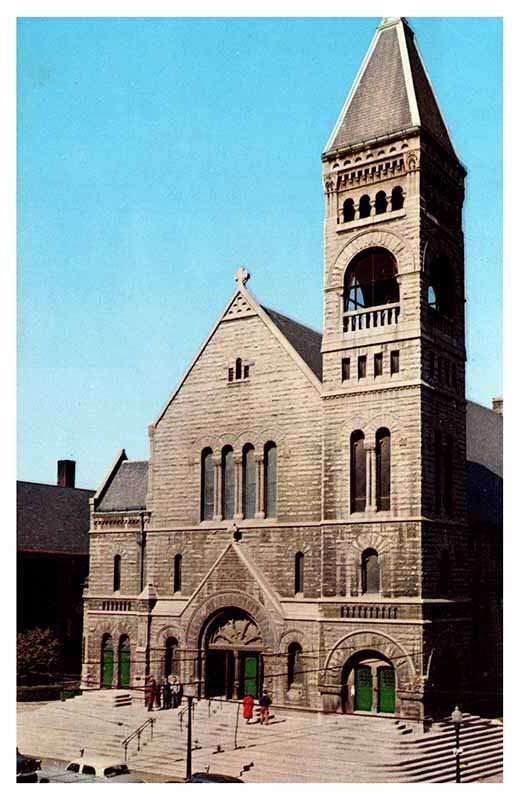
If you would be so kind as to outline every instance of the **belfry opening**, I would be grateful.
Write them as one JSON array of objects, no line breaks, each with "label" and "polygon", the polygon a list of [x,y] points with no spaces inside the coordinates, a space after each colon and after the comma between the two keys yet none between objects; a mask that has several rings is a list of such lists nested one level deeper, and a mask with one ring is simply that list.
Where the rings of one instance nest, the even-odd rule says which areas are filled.
[{"label": "belfry opening", "polygon": [[217,613],[207,624],[203,638],[203,657],[204,693],[207,698],[222,697],[229,699],[242,699],[247,693],[258,698],[262,688],[263,661],[262,656],[264,645],[259,627],[251,616],[237,608],[227,608]]}]

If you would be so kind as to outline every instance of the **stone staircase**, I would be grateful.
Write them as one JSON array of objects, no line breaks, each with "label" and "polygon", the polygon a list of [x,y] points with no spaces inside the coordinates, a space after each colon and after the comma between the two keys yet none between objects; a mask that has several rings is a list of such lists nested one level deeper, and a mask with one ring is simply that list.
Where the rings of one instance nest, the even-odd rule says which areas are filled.
[{"label": "stone staircase", "polygon": [[[425,734],[419,726],[391,719],[367,716],[318,715],[274,709],[272,723],[268,727],[257,724],[246,725],[238,708],[237,749],[234,744],[238,705],[218,700],[196,702],[194,709],[192,771],[210,770],[238,776],[249,763],[255,764],[241,776],[247,782],[357,782],[364,783],[453,782],[455,775],[453,725],[447,720],[436,724]],[[136,738],[129,744],[128,763],[135,771],[182,779],[185,772],[187,708],[149,713],[144,709],[142,696],[133,695],[131,705],[127,694],[124,703],[112,689],[84,694],[63,702],[51,702],[31,710],[31,704],[22,704],[18,720],[18,746],[22,752],[51,758],[69,760],[78,755],[82,747],[88,753],[123,760],[123,740],[151,716],[155,721],[152,741],[149,726],[143,733],[139,752]],[[465,714],[461,733],[463,783],[482,779],[502,772],[502,725]]]}]

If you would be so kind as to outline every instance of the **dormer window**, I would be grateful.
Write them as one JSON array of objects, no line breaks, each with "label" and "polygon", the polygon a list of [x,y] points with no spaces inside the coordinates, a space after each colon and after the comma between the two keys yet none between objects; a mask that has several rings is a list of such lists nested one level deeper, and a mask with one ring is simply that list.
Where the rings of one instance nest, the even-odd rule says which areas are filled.
[{"label": "dormer window", "polygon": [[233,366],[229,366],[227,371],[228,377],[228,383],[240,382],[249,379],[250,373],[250,364],[245,362],[239,357],[234,362]]}]

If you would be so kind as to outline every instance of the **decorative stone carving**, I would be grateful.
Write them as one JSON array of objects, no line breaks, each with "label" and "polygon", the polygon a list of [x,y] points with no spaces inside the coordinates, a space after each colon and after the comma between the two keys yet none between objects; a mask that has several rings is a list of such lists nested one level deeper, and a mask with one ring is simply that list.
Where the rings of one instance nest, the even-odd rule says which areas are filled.
[{"label": "decorative stone carving", "polygon": [[225,647],[229,648],[240,647],[248,647],[263,648],[262,636],[257,626],[253,621],[246,618],[235,618],[233,619],[224,620],[214,628],[210,635],[208,642],[209,646]]}]

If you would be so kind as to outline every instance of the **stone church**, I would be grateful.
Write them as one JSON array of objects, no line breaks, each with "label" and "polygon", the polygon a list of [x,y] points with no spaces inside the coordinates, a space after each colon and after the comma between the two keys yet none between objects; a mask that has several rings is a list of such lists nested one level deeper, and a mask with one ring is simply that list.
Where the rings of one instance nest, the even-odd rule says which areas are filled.
[{"label": "stone church", "polygon": [[[478,680],[473,655],[493,644],[498,656],[488,666],[491,675],[498,664],[500,583],[496,567],[491,602],[480,579],[480,608],[489,617],[474,623],[475,564],[479,557],[468,513],[468,455],[465,386],[465,316],[463,210],[465,171],[444,120],[410,26],[404,18],[386,18],[380,24],[322,156],[325,204],[324,335],[262,304],[251,291],[248,269],[239,268],[233,295],[181,381],[149,429],[150,460],[132,462],[122,450],[91,503],[89,584],[84,593],[83,688],[143,687],[146,676],[176,674],[197,696],[239,698],[267,687],[276,705],[342,713],[365,712],[417,719],[469,703]],[[488,437],[498,439],[502,416],[478,406],[473,433],[472,460],[483,468],[471,486],[479,498],[487,496],[479,480],[496,473],[479,453],[484,417]],[[480,530],[494,553],[499,553],[499,521],[484,519]]]}]

